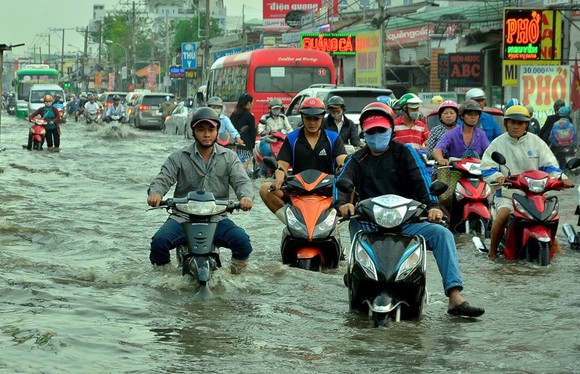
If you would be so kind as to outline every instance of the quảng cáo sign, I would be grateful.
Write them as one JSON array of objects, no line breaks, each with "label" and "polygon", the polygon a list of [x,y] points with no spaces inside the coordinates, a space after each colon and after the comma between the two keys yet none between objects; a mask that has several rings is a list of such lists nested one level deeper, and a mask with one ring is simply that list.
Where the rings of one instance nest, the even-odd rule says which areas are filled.
[{"label": "qu\u1ea3ng c\u00e1o sign", "polygon": [[356,53],[355,35],[351,34],[301,34],[301,48],[319,50],[335,55],[355,55]]}]

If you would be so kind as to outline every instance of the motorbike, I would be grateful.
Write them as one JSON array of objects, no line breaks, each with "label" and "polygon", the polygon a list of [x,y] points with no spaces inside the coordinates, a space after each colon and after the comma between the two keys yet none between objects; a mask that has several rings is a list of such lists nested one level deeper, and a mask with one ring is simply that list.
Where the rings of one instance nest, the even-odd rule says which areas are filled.
[{"label": "motorbike", "polygon": [[113,130],[117,130],[121,128],[123,117],[119,115],[111,115],[110,118],[109,124]]},{"label": "motorbike", "polygon": [[[343,253],[337,226],[337,211],[332,206],[334,176],[315,170],[309,169],[287,178],[282,187],[287,201],[284,207],[286,219],[286,226],[282,231],[281,252],[282,262],[291,266],[313,271],[320,271],[327,268],[337,268]],[[275,158],[265,156],[264,161],[269,169],[274,169],[278,167]]]},{"label": "motorbike", "polygon": [[15,113],[16,108],[16,104],[14,96],[9,96],[9,97],[7,101],[6,110],[8,115],[14,115]]},{"label": "motorbike", "polygon": [[455,187],[454,192],[451,198],[451,204],[449,208],[450,221],[449,226],[453,233],[471,233],[483,240],[490,237],[491,212],[488,198],[492,192],[490,186],[484,182],[481,173],[480,166],[481,160],[469,157],[455,160],[452,159],[449,166],[440,166],[440,168],[450,168],[450,170],[462,173]]},{"label": "motorbike", "polygon": [[571,159],[575,157],[576,153],[576,147],[573,145],[567,145],[569,146],[555,147],[551,147],[552,150],[554,155],[558,161],[559,165],[561,169],[564,169],[567,162]]},{"label": "motorbike", "polygon": [[[524,195],[513,193],[512,200],[514,209],[507,223],[506,234],[499,246],[499,250],[506,260],[525,260],[529,262],[536,262],[543,266],[549,265],[554,255],[554,251],[549,247],[555,238],[559,222],[559,204],[557,196],[546,197],[545,193],[549,191],[558,191],[564,188],[562,177],[551,177],[548,173],[538,170],[530,170],[517,174],[512,175],[506,165],[505,157],[500,152],[493,152],[491,156],[494,161],[508,169],[508,176],[503,185],[510,189],[517,189],[523,191]],[[566,163],[565,170],[572,170],[580,166],[580,159],[574,158]]]},{"label": "motorbike", "polygon": [[287,131],[283,130],[278,131],[273,131],[266,135],[260,138],[260,142],[257,142],[253,150],[254,160],[255,164],[254,168],[255,172],[266,172],[266,176],[270,176],[271,172],[267,167],[262,168],[264,156],[259,149],[261,142],[268,143],[270,151],[270,155],[275,158],[279,155],[278,154],[287,135]]},{"label": "motorbike", "polygon": [[[29,120],[33,123],[29,130],[32,135],[32,150],[42,150],[42,146],[44,142],[46,131],[44,126],[48,123],[44,118],[36,117]],[[27,146],[22,146],[25,147]]]},{"label": "motorbike", "polygon": [[[418,201],[392,194],[387,194],[359,201],[355,207],[355,215],[348,217],[344,217],[340,220],[357,219],[362,222],[368,223],[376,227],[378,231],[370,232],[360,231],[355,234],[347,258],[347,272],[344,277],[344,282],[348,290],[350,308],[368,313],[375,327],[386,326],[391,319],[398,323],[401,319],[417,319],[421,317],[423,307],[426,301],[426,268],[427,246],[425,239],[419,235],[407,235],[400,232],[404,224],[425,220],[426,206]],[[434,196],[440,196],[447,188],[447,184],[436,181],[430,186],[430,193]],[[354,187],[353,181],[342,179],[337,182],[337,189],[351,194]]]},{"label": "motorbike", "polygon": [[176,247],[177,264],[182,268],[182,275],[190,275],[197,280],[200,288],[195,296],[205,300],[213,295],[208,283],[214,271],[222,266],[219,255],[219,249],[213,244],[217,222],[212,222],[212,217],[220,215],[226,212],[231,213],[235,210],[240,208],[240,204],[229,200],[219,200],[214,197],[213,193],[204,191],[193,191],[181,198],[174,198],[161,201],[160,206],[148,210],[164,208],[171,214],[171,210],[188,215],[188,220],[182,224],[188,245]]},{"label": "motorbike", "polygon": [[66,116],[65,108],[64,104],[60,103],[56,103],[52,106],[55,106],[58,110],[60,122],[61,124],[65,124],[66,122],[67,114]]},{"label": "motorbike", "polygon": [[91,110],[87,112],[85,116],[87,126],[88,125],[93,123],[98,124],[99,124],[100,120],[100,114],[98,110]]},{"label": "motorbike", "polygon": [[231,136],[231,134],[226,131],[224,132],[218,133],[217,142],[220,145],[227,148],[232,150],[232,151],[236,152],[237,148],[237,144],[235,138]]}]

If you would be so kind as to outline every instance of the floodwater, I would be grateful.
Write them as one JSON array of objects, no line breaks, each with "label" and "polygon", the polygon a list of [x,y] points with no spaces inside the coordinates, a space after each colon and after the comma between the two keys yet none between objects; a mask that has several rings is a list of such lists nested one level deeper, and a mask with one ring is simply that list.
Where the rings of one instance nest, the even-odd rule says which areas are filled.
[{"label": "floodwater", "polygon": [[[521,373],[571,373],[580,370],[580,253],[569,249],[562,232],[558,233],[566,251],[548,267],[492,262],[475,250],[469,238],[458,238],[460,264],[465,284],[464,296],[473,305],[486,307],[486,313],[479,319],[452,318],[446,314],[447,303],[433,256],[428,259],[428,289],[430,298],[421,321],[394,323],[387,328],[373,329],[367,316],[349,311],[347,291],[343,284],[344,263],[335,271],[313,273],[281,265],[279,252],[281,225],[257,198],[253,211],[233,213],[232,219],[249,231],[254,247],[249,271],[236,277],[229,273],[230,252],[223,249],[221,258],[226,267],[215,273],[212,283],[216,298],[205,302],[194,301],[195,283],[174,267],[160,271],[152,268],[148,260],[149,238],[167,217],[164,210],[146,211],[146,188],[170,152],[188,143],[182,138],[157,132],[125,129],[120,134],[87,128],[83,123],[63,124],[61,153],[22,151],[29,124],[3,113],[0,140],[1,203],[0,208],[0,373],[166,373],[189,372],[248,373],[361,373],[375,371],[387,373]],[[562,222],[574,222],[575,189],[560,193]],[[342,231],[343,243],[347,242],[346,226]],[[254,181],[256,192],[261,181]]]}]

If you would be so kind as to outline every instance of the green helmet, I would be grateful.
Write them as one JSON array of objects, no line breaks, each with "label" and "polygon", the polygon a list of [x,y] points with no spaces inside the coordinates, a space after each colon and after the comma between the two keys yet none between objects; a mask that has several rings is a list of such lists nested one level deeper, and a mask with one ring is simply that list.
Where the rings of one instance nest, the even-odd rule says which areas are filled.
[{"label": "green helmet", "polygon": [[416,95],[412,93],[407,93],[402,96],[399,100],[397,106],[398,104],[398,108],[403,108],[406,106],[412,108],[418,108],[422,102],[422,100]]}]

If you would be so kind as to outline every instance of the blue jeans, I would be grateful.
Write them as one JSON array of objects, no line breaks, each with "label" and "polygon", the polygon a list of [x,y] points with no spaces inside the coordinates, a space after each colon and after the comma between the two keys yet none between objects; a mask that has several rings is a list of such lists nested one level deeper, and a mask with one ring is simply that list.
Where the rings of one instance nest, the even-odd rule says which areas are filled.
[{"label": "blue jeans", "polygon": [[[168,218],[165,223],[161,226],[151,239],[150,258],[151,263],[157,265],[163,265],[170,262],[170,250],[181,245],[187,245],[185,234],[182,225],[172,218]],[[230,248],[232,252],[232,258],[240,260],[246,260],[252,251],[252,248],[249,237],[245,230],[237,226],[234,222],[229,219],[224,219],[219,222],[216,229],[214,240],[214,244],[218,247],[223,247]]]},{"label": "blue jeans", "polygon": [[[405,224],[402,229],[402,233],[409,235],[421,235],[426,241],[429,250],[432,250],[441,275],[446,296],[449,296],[449,290],[456,287],[463,289],[463,284],[460,273],[456,247],[453,235],[448,229],[440,225],[427,222],[415,223]],[[363,225],[355,219],[351,219],[349,227],[351,242],[357,232],[363,229]],[[378,231],[376,227],[364,224],[364,230],[374,232]]]}]

